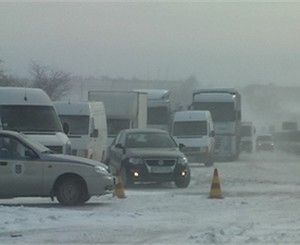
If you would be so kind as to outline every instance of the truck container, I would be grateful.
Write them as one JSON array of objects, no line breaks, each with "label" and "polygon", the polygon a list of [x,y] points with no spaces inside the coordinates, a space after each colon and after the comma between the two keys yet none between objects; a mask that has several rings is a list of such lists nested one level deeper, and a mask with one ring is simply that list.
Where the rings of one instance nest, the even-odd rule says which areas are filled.
[{"label": "truck container", "polygon": [[141,89],[137,90],[133,90],[147,93],[147,127],[149,128],[153,128],[162,129],[170,132],[171,116],[170,91],[169,90],[161,89]]},{"label": "truck container", "polygon": [[107,123],[108,141],[108,145],[109,145],[121,129],[136,128],[147,128],[147,93],[143,92],[133,91],[113,91],[97,90],[95,91],[88,91],[88,101],[102,101],[104,105],[106,113]]}]

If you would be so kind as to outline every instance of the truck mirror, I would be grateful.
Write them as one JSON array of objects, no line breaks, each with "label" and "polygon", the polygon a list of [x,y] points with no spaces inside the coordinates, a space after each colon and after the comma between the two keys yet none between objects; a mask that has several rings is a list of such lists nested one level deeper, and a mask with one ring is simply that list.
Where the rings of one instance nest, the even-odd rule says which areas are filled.
[{"label": "truck mirror", "polygon": [[99,136],[99,132],[98,129],[94,129],[92,133],[91,132],[91,137],[97,138]]},{"label": "truck mirror", "polygon": [[67,136],[69,133],[70,129],[69,128],[69,124],[65,122],[63,124],[63,131]]},{"label": "truck mirror", "polygon": [[215,131],[213,130],[211,131],[209,136],[212,137],[216,136],[215,135]]}]

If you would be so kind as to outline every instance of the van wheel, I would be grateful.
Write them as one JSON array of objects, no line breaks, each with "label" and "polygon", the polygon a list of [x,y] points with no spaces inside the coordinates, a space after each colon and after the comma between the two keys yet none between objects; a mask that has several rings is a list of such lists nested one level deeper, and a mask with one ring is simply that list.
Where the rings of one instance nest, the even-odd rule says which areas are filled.
[{"label": "van wheel", "polygon": [[90,198],[87,194],[87,192],[82,183],[78,179],[74,178],[63,178],[58,184],[56,194],[57,199],[59,203],[65,206],[70,206],[79,205],[84,203]]}]

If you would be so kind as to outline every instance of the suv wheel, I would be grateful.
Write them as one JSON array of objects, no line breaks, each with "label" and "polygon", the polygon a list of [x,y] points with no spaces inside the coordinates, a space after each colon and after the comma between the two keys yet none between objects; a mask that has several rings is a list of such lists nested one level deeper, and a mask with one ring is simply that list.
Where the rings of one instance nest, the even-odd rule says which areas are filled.
[{"label": "suv wheel", "polygon": [[175,177],[175,180],[174,180],[176,187],[181,188],[187,188],[189,185],[191,176],[190,172],[190,168],[188,166],[186,169],[186,175],[184,176],[180,176],[180,175]]}]

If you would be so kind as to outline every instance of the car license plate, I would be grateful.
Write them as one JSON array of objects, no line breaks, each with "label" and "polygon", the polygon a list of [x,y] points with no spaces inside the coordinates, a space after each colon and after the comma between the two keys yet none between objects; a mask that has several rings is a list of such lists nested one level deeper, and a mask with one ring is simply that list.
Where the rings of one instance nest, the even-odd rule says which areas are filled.
[{"label": "car license plate", "polygon": [[169,173],[173,171],[171,167],[165,167],[161,166],[163,167],[152,167],[151,170],[152,173]]}]

